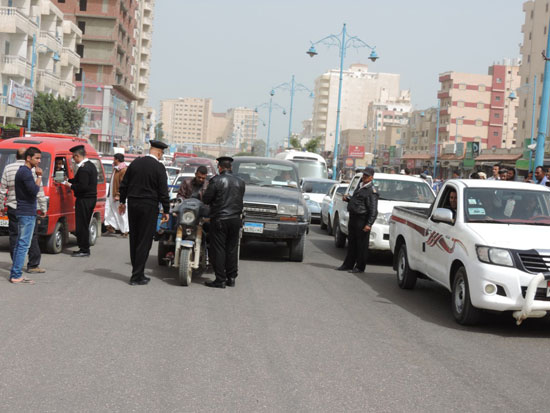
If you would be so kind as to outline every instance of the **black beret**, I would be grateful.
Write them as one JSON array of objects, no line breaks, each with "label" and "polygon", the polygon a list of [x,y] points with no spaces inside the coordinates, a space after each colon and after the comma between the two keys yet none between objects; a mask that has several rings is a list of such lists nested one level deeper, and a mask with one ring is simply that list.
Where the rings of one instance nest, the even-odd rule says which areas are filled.
[{"label": "black beret", "polygon": [[75,152],[80,150],[84,150],[85,152],[85,146],[83,145],[76,145],[78,146],[73,146],[75,147],[70,148],[70,152],[74,153]]},{"label": "black beret", "polygon": [[223,157],[219,157],[215,160],[217,160],[217,162],[221,162],[226,161],[233,162],[233,158],[229,156],[221,156]]},{"label": "black beret", "polygon": [[168,145],[161,141],[153,140],[149,141],[149,142],[151,146],[152,147],[164,150],[168,148]]},{"label": "black beret", "polygon": [[363,171],[363,173],[364,175],[373,176],[375,172],[373,168],[371,167],[366,167]]}]

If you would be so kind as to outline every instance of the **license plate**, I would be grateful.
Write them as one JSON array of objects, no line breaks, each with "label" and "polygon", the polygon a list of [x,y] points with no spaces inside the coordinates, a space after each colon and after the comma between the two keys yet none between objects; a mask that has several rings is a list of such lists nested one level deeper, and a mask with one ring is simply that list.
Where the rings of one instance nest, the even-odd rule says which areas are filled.
[{"label": "license plate", "polygon": [[0,227],[8,227],[9,225],[9,221],[7,217],[0,217]]},{"label": "license plate", "polygon": [[243,231],[249,233],[255,233],[262,234],[264,229],[264,224],[262,223],[254,223],[246,222],[243,227]]}]

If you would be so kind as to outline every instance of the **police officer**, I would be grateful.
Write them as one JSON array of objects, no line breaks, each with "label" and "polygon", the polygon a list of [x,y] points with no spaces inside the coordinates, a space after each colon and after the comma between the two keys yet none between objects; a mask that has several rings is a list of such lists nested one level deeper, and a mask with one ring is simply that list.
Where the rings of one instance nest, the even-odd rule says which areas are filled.
[{"label": "police officer", "polygon": [[71,188],[76,199],[75,204],[76,237],[79,250],[72,252],[72,257],[86,257],[90,256],[90,223],[97,200],[97,184],[98,172],[96,166],[86,158],[86,153],[84,145],[78,145],[70,149],[73,159],[76,164],[78,169],[74,178],[64,183]]},{"label": "police officer", "polygon": [[210,206],[211,225],[210,230],[210,253],[216,277],[214,281],[204,283],[209,287],[218,288],[233,287],[238,273],[238,249],[240,230],[242,222],[243,200],[245,189],[245,182],[232,174],[232,166],[233,158],[225,156],[217,159],[219,174],[211,179],[203,196],[203,202]]},{"label": "police officer", "polygon": [[354,192],[352,197],[345,196],[344,201],[348,202],[349,221],[348,226],[348,249],[346,257],[343,264],[336,269],[339,271],[348,271],[352,273],[363,273],[365,269],[368,252],[370,234],[371,228],[376,219],[377,215],[378,194],[372,182],[374,177],[374,168],[368,167],[364,169],[361,182]]},{"label": "police officer", "polygon": [[160,161],[163,156],[163,151],[169,146],[159,141],[150,141],[151,148],[148,155],[134,160],[127,169],[126,173],[120,186],[120,202],[119,211],[122,216],[126,211],[126,200],[128,204],[128,212],[131,264],[132,262],[132,275],[130,279],[130,285],[146,285],[151,279],[144,274],[145,267],[153,241],[157,223],[160,203],[163,209],[163,221],[167,221],[170,207],[169,200],[167,178],[165,167]]}]

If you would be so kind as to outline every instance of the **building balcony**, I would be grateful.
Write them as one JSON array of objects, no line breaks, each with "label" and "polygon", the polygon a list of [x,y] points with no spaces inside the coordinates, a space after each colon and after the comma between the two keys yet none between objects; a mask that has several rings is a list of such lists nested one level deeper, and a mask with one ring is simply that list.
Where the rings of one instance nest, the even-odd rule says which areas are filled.
[{"label": "building balcony", "polygon": [[60,55],[63,46],[60,39],[56,38],[53,34],[48,31],[40,31],[39,43],[47,47],[47,48],[36,48],[41,52],[49,52],[48,48],[52,50]]},{"label": "building balcony", "polygon": [[38,70],[38,84],[37,89],[42,92],[48,90],[58,91],[60,87],[60,81],[57,75],[45,70]]},{"label": "building balcony", "polygon": [[0,7],[0,33],[17,33],[34,34],[38,29],[38,25],[29,17],[20,12],[16,7]]},{"label": "building balcony", "polygon": [[29,79],[31,74],[31,64],[24,58],[20,56],[11,56],[3,56],[1,60],[1,70],[2,74],[16,76],[20,76]]},{"label": "building balcony", "polygon": [[149,70],[150,67],[148,59],[146,60],[144,60],[140,62],[140,70],[141,68]]},{"label": "building balcony", "polygon": [[142,22],[144,26],[148,26],[152,27],[152,19],[153,18],[144,16],[142,20]]},{"label": "building balcony", "polygon": [[63,80],[58,83],[60,84],[59,91],[60,95],[61,95],[66,98],[71,98],[69,97],[75,96],[75,86],[72,82],[64,81]]},{"label": "building balcony", "polygon": [[143,30],[142,33],[142,38],[151,41],[152,39],[152,34],[150,30]]},{"label": "building balcony", "polygon": [[153,5],[151,1],[145,0],[144,3],[144,10],[146,10],[152,12],[153,10]]},{"label": "building balcony", "polygon": [[75,52],[69,48],[64,48],[62,49],[60,64],[63,66],[71,66],[79,68],[80,66],[80,56]]},{"label": "building balcony", "polygon": [[141,60],[147,60],[150,55],[150,51],[149,47],[142,47],[140,50],[141,56]]},{"label": "building balcony", "polygon": [[149,83],[149,79],[145,76],[140,76],[139,79],[139,83],[144,85],[148,85]]}]

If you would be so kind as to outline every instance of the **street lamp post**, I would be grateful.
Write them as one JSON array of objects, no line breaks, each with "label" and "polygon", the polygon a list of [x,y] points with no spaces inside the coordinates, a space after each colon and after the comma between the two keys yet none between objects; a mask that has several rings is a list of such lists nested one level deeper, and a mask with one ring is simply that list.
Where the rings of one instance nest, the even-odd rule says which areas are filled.
[{"label": "street lamp post", "polygon": [[328,46],[335,46],[339,47],[340,55],[340,68],[339,79],[338,100],[335,137],[335,143],[333,157],[333,179],[336,179],[337,174],[338,151],[340,127],[341,104],[343,75],[343,70],[345,54],[346,50],[350,47],[358,48],[365,47],[371,50],[369,57],[371,61],[375,62],[379,57],[376,52],[376,49],[355,36],[347,36],[346,24],[344,22],[342,32],[337,35],[332,34],[321,39],[315,42],[311,42],[310,49],[306,52],[311,58],[318,54],[315,49],[315,45],[322,43]]},{"label": "street lamp post", "polygon": [[437,179],[437,160],[438,156],[439,138],[440,118],[440,114],[441,102],[438,98],[437,112],[436,129],[435,145],[434,158],[433,179]]},{"label": "street lamp post", "polygon": [[[531,148],[534,142],[535,121],[536,103],[537,77],[537,75],[534,75],[534,79],[532,85],[528,83],[516,89],[518,91],[524,88],[532,89],[533,93],[532,106],[531,133],[530,140],[530,144]],[[531,172],[533,168],[533,150],[531,149],[530,151],[529,168],[529,172]],[[508,97],[510,100],[514,100],[518,97],[513,89]]]},{"label": "street lamp post", "polygon": [[271,126],[272,110],[274,106],[282,111],[283,115],[286,115],[286,109],[276,103],[273,103],[273,97],[276,91],[272,90],[270,92],[270,98],[269,102],[263,103],[255,107],[255,112],[258,112],[259,109],[267,107],[269,108],[268,113],[268,129],[267,134],[265,156],[268,157],[269,155],[270,142]]},{"label": "street lamp post", "polygon": [[[539,121],[537,137],[535,157],[535,167],[544,165],[545,136],[548,128],[548,114],[550,99],[550,83],[549,79],[550,73],[550,66],[549,59],[543,50],[542,54],[545,61],[545,66],[543,78],[542,100],[541,104]],[[550,51],[550,30],[547,37],[547,43],[546,52]]]},{"label": "street lamp post", "polygon": [[273,93],[278,89],[288,90],[290,93],[290,104],[288,136],[288,148],[290,148],[290,140],[292,136],[292,131],[293,109],[293,104],[295,92],[299,92],[304,91],[310,93],[309,97],[314,97],[313,91],[302,84],[295,82],[295,76],[293,73],[291,80],[291,82],[283,83],[272,88]]}]

